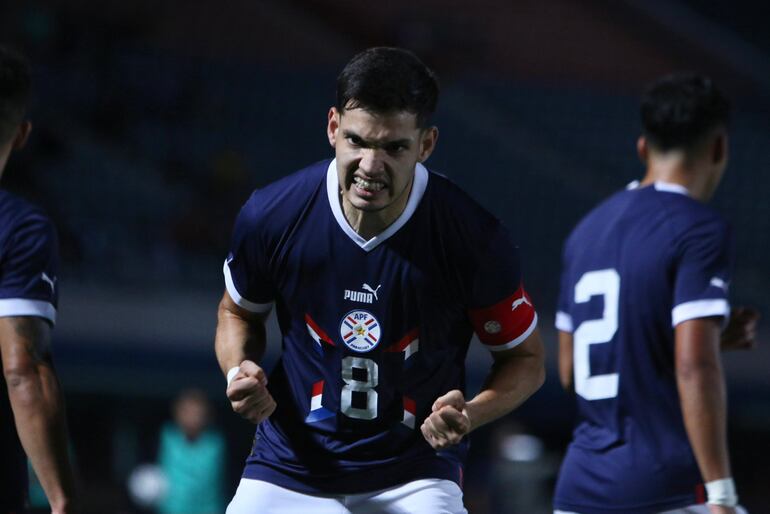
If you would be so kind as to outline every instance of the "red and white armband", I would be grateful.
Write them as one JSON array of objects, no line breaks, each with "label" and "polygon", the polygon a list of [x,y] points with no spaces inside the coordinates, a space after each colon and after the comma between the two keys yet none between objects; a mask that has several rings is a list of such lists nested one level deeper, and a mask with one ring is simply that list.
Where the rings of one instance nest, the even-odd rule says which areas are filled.
[{"label": "red and white armband", "polygon": [[492,306],[469,310],[469,317],[480,340],[490,351],[500,351],[512,348],[524,341],[532,332],[537,324],[537,314],[528,295],[522,285],[514,294]]}]

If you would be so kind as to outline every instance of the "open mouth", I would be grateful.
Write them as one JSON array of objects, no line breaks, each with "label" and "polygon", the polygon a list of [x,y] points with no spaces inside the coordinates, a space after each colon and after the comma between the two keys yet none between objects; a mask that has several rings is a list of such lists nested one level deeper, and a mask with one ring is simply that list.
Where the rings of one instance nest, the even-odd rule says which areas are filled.
[{"label": "open mouth", "polygon": [[384,183],[377,181],[372,181],[366,180],[358,176],[353,176],[353,182],[357,190],[366,193],[376,193],[382,190],[386,187]]}]

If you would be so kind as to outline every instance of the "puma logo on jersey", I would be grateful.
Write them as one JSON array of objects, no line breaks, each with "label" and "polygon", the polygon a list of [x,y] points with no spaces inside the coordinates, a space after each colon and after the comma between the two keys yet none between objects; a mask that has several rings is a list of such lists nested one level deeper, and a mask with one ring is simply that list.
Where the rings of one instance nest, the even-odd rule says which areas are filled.
[{"label": "puma logo on jersey", "polygon": [[373,288],[365,282],[361,287],[367,292],[361,291],[357,291],[345,290],[343,299],[352,301],[371,304],[378,299],[377,293],[382,284],[380,284],[375,288]]},{"label": "puma logo on jersey", "polygon": [[54,293],[55,291],[55,283],[57,279],[55,276],[52,280],[45,272],[42,272],[41,277],[42,280],[48,284],[51,288],[51,292]]},{"label": "puma logo on jersey", "polygon": [[710,280],[710,285],[714,286],[721,289],[726,292],[728,291],[728,283],[726,282],[722,279],[718,277],[715,277]]},{"label": "puma logo on jersey", "polygon": [[530,302],[522,292],[522,297],[514,300],[512,304],[512,311],[516,310],[521,304],[526,304],[532,307],[532,305]]},{"label": "puma logo on jersey", "polygon": [[378,299],[377,293],[381,285],[380,283],[375,289],[373,289],[366,283],[365,282],[362,286],[362,290],[363,289],[370,292],[374,295],[375,300],[379,300]]}]

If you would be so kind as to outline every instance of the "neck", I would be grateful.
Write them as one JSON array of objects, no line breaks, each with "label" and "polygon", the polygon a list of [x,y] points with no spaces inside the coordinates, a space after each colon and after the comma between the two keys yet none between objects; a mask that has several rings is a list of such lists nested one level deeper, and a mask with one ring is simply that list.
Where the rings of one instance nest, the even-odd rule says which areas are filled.
[{"label": "neck", "polygon": [[687,189],[690,196],[702,202],[707,202],[711,193],[711,187],[709,175],[696,170],[694,165],[690,162],[685,154],[678,152],[673,152],[668,154],[651,157],[648,162],[647,172],[641,183],[642,186],[650,185],[657,181],[680,185]]}]

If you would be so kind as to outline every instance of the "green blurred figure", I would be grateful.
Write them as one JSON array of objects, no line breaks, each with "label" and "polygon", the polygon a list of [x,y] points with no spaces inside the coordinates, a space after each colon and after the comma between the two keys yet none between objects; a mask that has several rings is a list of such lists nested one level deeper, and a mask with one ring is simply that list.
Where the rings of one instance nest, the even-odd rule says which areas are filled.
[{"label": "green blurred figure", "polygon": [[202,392],[197,390],[185,390],[179,396],[173,406],[174,423],[169,423],[162,428],[159,447],[159,465],[166,477],[168,487],[167,492],[158,505],[158,513],[163,514],[222,514],[226,506],[223,493],[226,453],[224,438],[220,432],[208,427],[210,418],[210,408],[208,400]]}]

